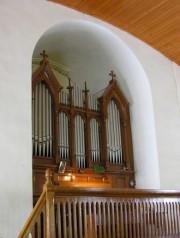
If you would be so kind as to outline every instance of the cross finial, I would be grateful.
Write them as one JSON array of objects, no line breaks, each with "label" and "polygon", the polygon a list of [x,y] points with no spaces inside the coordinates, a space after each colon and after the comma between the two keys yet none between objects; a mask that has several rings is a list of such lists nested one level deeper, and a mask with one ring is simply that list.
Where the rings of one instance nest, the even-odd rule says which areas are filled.
[{"label": "cross finial", "polygon": [[82,91],[86,94],[84,95],[87,95],[89,91],[87,88],[87,85],[85,81],[85,90]]},{"label": "cross finial", "polygon": [[112,78],[110,82],[111,83],[115,83],[116,80],[115,79],[116,75],[113,71],[112,69],[110,73],[108,74],[113,77]]},{"label": "cross finial", "polygon": [[42,53],[39,54],[42,56],[43,56],[43,60],[47,60],[45,59],[49,56],[47,55],[45,50],[44,49]]},{"label": "cross finial", "polygon": [[71,81],[69,77],[68,78],[69,82],[69,86],[66,88],[70,90],[68,91],[72,91],[73,87],[71,85]]},{"label": "cross finial", "polygon": [[115,80],[116,74],[115,75],[112,69],[110,73],[109,74],[111,77],[112,75],[112,80]]}]

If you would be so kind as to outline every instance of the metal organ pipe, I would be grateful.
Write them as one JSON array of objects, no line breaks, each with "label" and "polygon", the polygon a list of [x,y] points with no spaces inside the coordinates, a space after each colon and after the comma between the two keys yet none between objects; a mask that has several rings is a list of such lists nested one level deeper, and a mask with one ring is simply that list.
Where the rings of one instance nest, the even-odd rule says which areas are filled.
[{"label": "metal organ pipe", "polygon": [[35,142],[34,155],[36,156],[38,152],[37,153],[38,145],[38,84],[35,89],[35,96],[34,100],[35,108],[34,118],[35,124]]},{"label": "metal organ pipe", "polygon": [[62,104],[66,104],[67,106],[68,102],[68,93],[63,91],[61,91],[60,96],[60,101]]},{"label": "metal organ pipe", "polygon": [[77,115],[75,118],[75,150],[76,164],[78,168],[85,168],[85,141],[84,126],[84,122],[81,116]]},{"label": "metal organ pipe", "polygon": [[119,111],[115,102],[113,101],[115,100],[111,100],[108,105],[108,110],[107,129],[107,140],[108,154],[109,162],[112,163],[119,163],[119,164],[123,163],[122,154],[121,136],[120,117]]},{"label": "metal organ pipe", "polygon": [[49,129],[49,96],[50,96],[47,87],[46,90],[46,156],[49,157],[49,142],[50,138]]},{"label": "metal organ pipe", "polygon": [[97,120],[94,118],[92,118],[90,122],[90,126],[91,142],[91,158],[93,162],[100,162],[100,150],[99,143],[100,145],[99,140],[99,126]]},{"label": "metal organ pipe", "polygon": [[68,119],[67,115],[63,112],[60,112],[59,115],[59,139],[60,143],[59,146],[60,150],[59,148],[60,157],[65,159],[69,159],[69,136],[68,123]]},{"label": "metal organ pipe", "polygon": [[43,91],[42,95],[43,93],[42,98],[42,105],[43,103],[42,110],[43,123],[42,128],[43,126],[42,130],[43,128],[42,133],[43,144],[42,147],[42,156],[45,156],[46,142],[46,109],[45,105],[46,101],[45,99],[46,95],[46,90],[45,86],[43,87],[42,88],[42,93]]},{"label": "metal organ pipe", "polygon": [[33,156],[47,157],[51,157],[52,155],[52,104],[52,100],[51,95],[45,84],[41,81],[36,87],[33,96],[34,99],[32,105],[32,117],[33,125],[32,123],[33,129],[32,127],[33,133],[33,141]]}]

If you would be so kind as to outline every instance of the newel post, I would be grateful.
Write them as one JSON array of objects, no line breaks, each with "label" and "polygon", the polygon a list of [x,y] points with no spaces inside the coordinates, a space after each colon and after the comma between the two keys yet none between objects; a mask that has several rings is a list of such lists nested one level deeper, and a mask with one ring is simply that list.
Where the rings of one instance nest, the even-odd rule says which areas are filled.
[{"label": "newel post", "polygon": [[47,169],[45,173],[46,182],[45,183],[44,188],[46,191],[46,215],[45,219],[46,229],[46,236],[44,237],[50,238],[54,238],[55,236],[55,221],[54,204],[54,187],[52,181],[52,171],[49,169]]}]

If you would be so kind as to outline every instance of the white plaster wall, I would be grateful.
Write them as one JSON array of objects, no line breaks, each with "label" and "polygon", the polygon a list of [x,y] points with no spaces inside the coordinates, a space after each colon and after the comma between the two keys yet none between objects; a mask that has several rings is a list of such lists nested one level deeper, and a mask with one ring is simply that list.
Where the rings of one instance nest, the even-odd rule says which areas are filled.
[{"label": "white plaster wall", "polygon": [[[155,120],[161,181],[162,188],[179,188],[178,182],[180,178],[178,173],[179,167],[179,161],[178,157],[180,153],[178,144],[180,132],[178,95],[176,86],[179,85],[179,79],[180,71],[178,66],[173,67],[172,63],[164,57],[144,44],[125,33],[100,21],[76,12],[43,0],[18,0],[14,1],[8,0],[1,0],[0,29],[0,40],[1,38],[0,50],[0,150],[1,155],[0,160],[0,237],[7,238],[13,238],[17,236],[28,215],[32,208],[32,184],[31,135],[31,60],[33,49],[39,38],[47,29],[65,19],[85,19],[107,27],[125,41],[136,55],[143,66],[150,83],[153,99],[153,105],[155,112]],[[174,78],[174,68],[177,76],[176,81]],[[138,126],[137,130],[141,129]]]},{"label": "white plaster wall", "polygon": [[[144,69],[149,80],[152,95],[154,112],[155,122],[156,136],[158,155],[159,170],[160,174],[160,179],[161,189],[180,189],[179,179],[180,179],[179,167],[180,165],[180,148],[179,144],[180,138],[180,67],[176,64],[171,61],[167,58],[162,56],[159,52],[150,47],[146,47],[146,44],[133,38],[127,37],[127,33],[120,31],[118,34],[126,43],[135,54],[140,61]],[[117,34],[117,29],[112,30]]]}]

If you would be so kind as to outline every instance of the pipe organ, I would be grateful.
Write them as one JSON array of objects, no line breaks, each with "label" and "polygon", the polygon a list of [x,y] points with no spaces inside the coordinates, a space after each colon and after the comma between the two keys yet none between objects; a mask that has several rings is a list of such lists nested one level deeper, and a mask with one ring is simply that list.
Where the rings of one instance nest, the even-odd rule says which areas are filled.
[{"label": "pipe organ", "polygon": [[75,174],[80,172],[89,173],[93,176],[94,168],[103,167],[107,176],[111,177],[112,187],[135,187],[131,134],[129,110],[129,104],[123,94],[112,70],[110,74],[112,78],[109,84],[102,92],[100,97],[90,94],[85,82],[85,88],[81,89],[69,79],[69,86],[64,90],[52,72],[45,53],[43,53],[43,60],[37,70],[33,75],[32,84],[32,132],[33,154],[34,188],[35,196],[39,190],[39,184],[44,178],[44,172],[46,168],[50,168],[56,171],[60,162],[62,161],[66,162],[66,172]]}]

